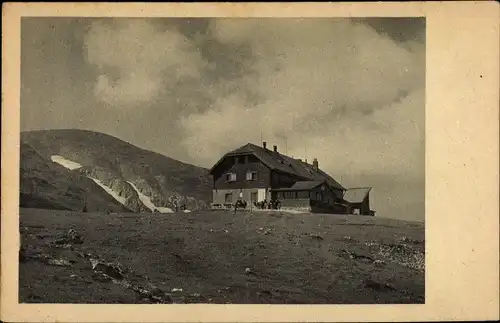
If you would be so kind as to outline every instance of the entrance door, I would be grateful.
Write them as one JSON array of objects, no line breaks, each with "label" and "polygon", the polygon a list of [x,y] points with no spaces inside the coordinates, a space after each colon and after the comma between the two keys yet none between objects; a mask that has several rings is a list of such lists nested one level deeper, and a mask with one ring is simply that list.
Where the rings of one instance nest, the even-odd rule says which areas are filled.
[{"label": "entrance door", "polygon": [[227,204],[232,203],[233,199],[232,197],[232,193],[226,193],[225,196],[225,203]]},{"label": "entrance door", "polygon": [[251,192],[251,197],[250,195],[251,201],[252,205],[253,204],[257,202],[258,200],[258,193],[256,192]]}]

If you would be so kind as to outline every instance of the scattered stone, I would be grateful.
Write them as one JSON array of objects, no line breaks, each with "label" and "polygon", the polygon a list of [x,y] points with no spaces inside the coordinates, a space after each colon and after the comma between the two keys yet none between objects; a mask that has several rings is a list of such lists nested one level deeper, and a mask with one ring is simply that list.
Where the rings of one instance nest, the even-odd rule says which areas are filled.
[{"label": "scattered stone", "polygon": [[181,288],[174,288],[173,287],[172,292],[181,292],[184,290]]},{"label": "scattered stone", "polygon": [[71,267],[72,266],[71,262],[68,261],[63,259],[48,259],[47,262],[47,264],[57,266]]},{"label": "scattered stone", "polygon": [[44,234],[38,233],[40,234],[36,234],[35,237],[38,239],[44,239],[50,236],[48,234]]},{"label": "scattered stone", "polygon": [[91,265],[92,263],[92,268],[94,271],[102,273],[111,278],[120,280],[124,278],[123,271],[119,265],[115,265],[110,263],[104,263],[98,260],[94,259],[90,259]]},{"label": "scattered stone", "polygon": [[365,287],[370,288],[374,290],[381,291],[392,291],[397,289],[391,284],[387,283],[382,283],[375,281],[371,279],[367,279],[366,281],[365,279]]},{"label": "scattered stone", "polygon": [[383,265],[386,263],[384,261],[380,260],[375,260],[374,263],[376,265]]},{"label": "scattered stone", "polygon": [[150,292],[152,296],[161,297],[163,297],[165,294],[165,292],[156,286],[149,283],[148,286],[150,288]]},{"label": "scattered stone", "polygon": [[356,241],[350,236],[344,236],[342,239],[346,241]]},{"label": "scattered stone", "polygon": [[421,241],[412,239],[406,236],[402,236],[404,237],[401,237],[398,241],[401,243],[418,244],[422,243]]},{"label": "scattered stone", "polygon": [[70,229],[66,234],[59,238],[54,241],[53,243],[57,245],[65,245],[73,243],[74,244],[83,244],[83,239],[74,229]]},{"label": "scattered stone", "polygon": [[425,254],[418,250],[416,250],[409,246],[402,244],[395,245],[383,245],[380,247],[379,254],[381,256],[387,260],[397,263],[402,266],[418,270],[424,270],[425,266]]},{"label": "scattered stone", "polygon": [[201,294],[199,293],[194,293],[189,296],[196,297],[201,297]]},{"label": "scattered stone", "polygon": [[248,275],[256,275],[256,273],[250,268],[246,268],[245,270],[245,274]]},{"label": "scattered stone", "polygon": [[99,282],[107,282],[111,281],[111,279],[110,277],[99,272],[94,272],[92,275],[92,279]]},{"label": "scattered stone", "polygon": [[310,234],[310,235],[313,239],[320,240],[324,240],[324,239],[321,235],[315,234]]},{"label": "scattered stone", "polygon": [[364,255],[357,254],[353,252],[344,249],[340,251],[340,256],[347,257],[351,259],[358,260],[363,260],[371,262],[374,262],[374,260],[372,257]]},{"label": "scattered stone", "polygon": [[48,244],[55,247],[60,248],[71,250],[73,250],[74,249],[72,245],[68,243],[63,244],[59,243],[53,243],[49,242],[46,244]]},{"label": "scattered stone", "polygon": [[364,243],[366,247],[367,246],[369,247],[376,246],[379,244],[373,241],[368,241]]}]

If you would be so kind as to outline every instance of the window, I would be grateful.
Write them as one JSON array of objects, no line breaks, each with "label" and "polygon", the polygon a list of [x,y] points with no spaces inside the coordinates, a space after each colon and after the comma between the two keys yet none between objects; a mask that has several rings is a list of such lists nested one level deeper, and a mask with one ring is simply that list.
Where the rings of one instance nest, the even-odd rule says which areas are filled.
[{"label": "window", "polygon": [[250,171],[248,172],[247,172],[246,176],[246,180],[250,181],[258,179],[257,178],[257,172],[254,172]]},{"label": "window", "polygon": [[232,197],[232,193],[226,193],[225,196],[225,203],[227,204],[232,203],[233,198]]},{"label": "window", "polygon": [[236,181],[236,174],[234,173],[230,173],[226,174],[226,181],[230,182],[235,181]]},{"label": "window", "polygon": [[309,198],[309,192],[307,191],[299,191],[298,194],[298,198],[300,198],[304,199]]},{"label": "window", "polygon": [[251,203],[256,203],[258,200],[258,193],[256,192],[252,192],[251,195]]},{"label": "window", "polygon": [[284,198],[287,199],[292,199],[296,198],[296,192],[292,191],[293,192],[284,192]]},{"label": "window", "polygon": [[236,157],[236,163],[239,164],[244,164],[245,162],[245,156],[238,156],[240,157]]}]

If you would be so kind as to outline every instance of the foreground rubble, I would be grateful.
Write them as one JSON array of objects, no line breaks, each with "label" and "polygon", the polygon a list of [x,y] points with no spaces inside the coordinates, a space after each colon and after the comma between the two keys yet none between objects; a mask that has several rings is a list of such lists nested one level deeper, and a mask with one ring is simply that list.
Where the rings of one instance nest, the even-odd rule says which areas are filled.
[{"label": "foreground rubble", "polygon": [[424,303],[424,268],[425,250],[422,225],[376,220],[352,219],[343,217],[286,215],[280,217],[242,214],[210,213],[206,214],[186,213],[181,216],[151,217],[151,221],[138,221],[141,215],[127,214],[84,214],[53,211],[30,210],[22,212],[20,230],[22,241],[19,253],[20,269],[20,302],[41,303],[127,303],[146,304],[209,303],[228,304],[232,303],[311,304]]}]

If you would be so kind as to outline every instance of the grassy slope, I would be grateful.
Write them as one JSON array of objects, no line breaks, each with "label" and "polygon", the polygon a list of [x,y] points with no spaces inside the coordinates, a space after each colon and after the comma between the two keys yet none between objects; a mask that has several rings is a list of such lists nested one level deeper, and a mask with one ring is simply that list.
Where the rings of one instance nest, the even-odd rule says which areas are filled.
[{"label": "grassy slope", "polygon": [[[117,215],[87,214],[65,211],[21,209],[21,225],[22,246],[30,252],[44,254],[75,261],[72,267],[60,267],[47,265],[35,260],[20,263],[20,302],[77,303],[142,303],[135,292],[114,283],[95,281],[90,263],[76,255],[77,251],[91,252],[110,262],[118,263],[131,270],[126,273],[126,279],[135,285],[146,287],[152,284],[169,293],[172,288],[182,288],[182,292],[171,293],[175,302],[192,303],[358,303],[424,303],[424,271],[403,266],[378,254],[379,246],[369,244],[374,241],[380,244],[398,244],[398,240],[404,236],[420,242],[411,244],[412,248],[424,252],[424,233],[423,224],[368,217],[324,216],[320,215],[264,214],[214,212],[160,215],[123,213]],[[73,246],[74,250],[50,247],[47,242],[71,228],[76,229],[84,238],[84,244]],[[384,260],[385,264],[346,257],[345,251]],[[368,280],[390,285],[395,289],[381,290],[367,285]],[[309,234],[319,234],[323,239],[314,238]],[[246,268],[252,268],[252,274],[245,273]]]}]

